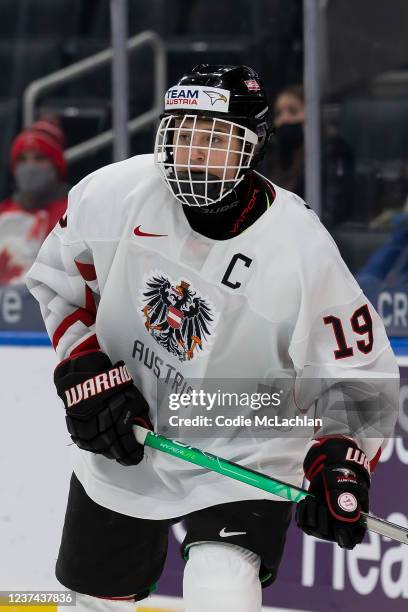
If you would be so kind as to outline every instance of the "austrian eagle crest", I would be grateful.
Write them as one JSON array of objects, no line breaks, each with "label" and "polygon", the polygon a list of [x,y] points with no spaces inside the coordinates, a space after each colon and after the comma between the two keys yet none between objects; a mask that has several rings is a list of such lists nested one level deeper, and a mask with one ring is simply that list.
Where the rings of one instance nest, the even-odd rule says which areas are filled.
[{"label": "austrian eagle crest", "polygon": [[142,295],[143,306],[142,311],[145,326],[157,342],[181,361],[190,361],[203,349],[203,345],[211,334],[214,318],[210,304],[194,290],[189,282],[181,280],[176,284],[172,284],[168,278],[159,272],[148,280]]}]

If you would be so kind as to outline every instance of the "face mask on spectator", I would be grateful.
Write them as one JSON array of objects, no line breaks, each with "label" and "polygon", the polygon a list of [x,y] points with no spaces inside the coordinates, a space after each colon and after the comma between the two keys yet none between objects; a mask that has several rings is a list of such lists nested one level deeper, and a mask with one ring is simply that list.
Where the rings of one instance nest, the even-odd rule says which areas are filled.
[{"label": "face mask on spectator", "polygon": [[276,139],[278,145],[283,152],[290,152],[294,149],[300,146],[303,142],[304,135],[303,132],[303,122],[298,122],[294,123],[284,123],[277,127],[275,131]]},{"label": "face mask on spectator", "polygon": [[15,172],[15,179],[18,192],[22,194],[34,197],[44,196],[56,186],[58,179],[57,171],[51,163],[43,163],[39,164],[35,162],[21,161],[16,165]]}]

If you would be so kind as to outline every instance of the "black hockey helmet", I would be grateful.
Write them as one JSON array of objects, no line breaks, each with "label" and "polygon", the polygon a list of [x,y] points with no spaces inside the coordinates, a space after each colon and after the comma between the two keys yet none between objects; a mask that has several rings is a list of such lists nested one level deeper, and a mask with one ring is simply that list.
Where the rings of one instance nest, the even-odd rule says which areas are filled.
[{"label": "black hockey helmet", "polygon": [[[272,131],[271,118],[268,100],[264,84],[255,70],[250,67],[243,65],[236,66],[228,65],[199,64],[192,69],[190,73],[183,76],[178,82],[177,86],[203,86],[228,90],[230,94],[228,114],[213,110],[203,111],[204,110],[195,111],[193,107],[185,109],[177,108],[177,114],[193,114],[197,112],[200,116],[217,117],[228,120],[248,128],[257,134],[259,141],[256,154],[252,163],[253,167],[259,161],[264,152]],[[176,110],[166,110],[164,115],[174,114]]]},{"label": "black hockey helmet", "polygon": [[[224,198],[235,189],[249,171],[254,168],[264,154],[271,131],[269,107],[264,86],[257,73],[252,68],[242,66],[200,64],[196,66],[167,91],[165,99],[165,110],[157,132],[155,144],[155,163],[162,179],[179,202],[193,206],[209,206]],[[207,135],[202,143],[199,135]],[[201,160],[193,159],[200,152]],[[202,120],[207,124],[203,129]]]}]

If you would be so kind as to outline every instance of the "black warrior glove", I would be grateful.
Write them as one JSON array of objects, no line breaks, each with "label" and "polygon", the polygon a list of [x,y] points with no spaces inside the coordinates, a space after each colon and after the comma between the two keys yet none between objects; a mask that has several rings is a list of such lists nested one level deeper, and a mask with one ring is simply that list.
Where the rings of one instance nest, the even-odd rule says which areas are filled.
[{"label": "black warrior glove", "polygon": [[65,405],[67,427],[72,439],[81,449],[97,453],[116,460],[123,465],[136,465],[143,459],[143,446],[137,442],[132,430],[132,425],[139,424],[149,429],[153,429],[149,417],[149,407],[145,399],[134,385],[131,377],[123,361],[113,364],[105,353],[95,351],[65,360],[58,365],[53,376],[58,393]]},{"label": "black warrior glove", "polygon": [[363,539],[366,529],[361,519],[360,510],[368,512],[369,506],[368,494],[370,483],[369,463],[365,455],[353,441],[338,436],[319,440],[308,452],[304,461],[304,469],[306,477],[310,482],[309,490],[315,497],[308,496],[297,505],[296,512],[296,523],[306,533],[325,540],[335,541],[341,547],[351,549]]}]

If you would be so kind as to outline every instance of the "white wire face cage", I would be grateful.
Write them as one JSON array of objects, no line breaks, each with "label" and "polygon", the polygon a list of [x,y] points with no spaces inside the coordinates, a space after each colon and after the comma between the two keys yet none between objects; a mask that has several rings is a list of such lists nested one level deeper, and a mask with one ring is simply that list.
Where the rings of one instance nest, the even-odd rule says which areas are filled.
[{"label": "white wire face cage", "polygon": [[155,163],[162,179],[168,188],[180,203],[192,206],[209,206],[221,200],[239,184],[250,167],[259,138],[254,132],[243,126],[220,118],[210,118],[187,114],[185,115],[168,115],[163,118],[157,131],[155,146]]}]

